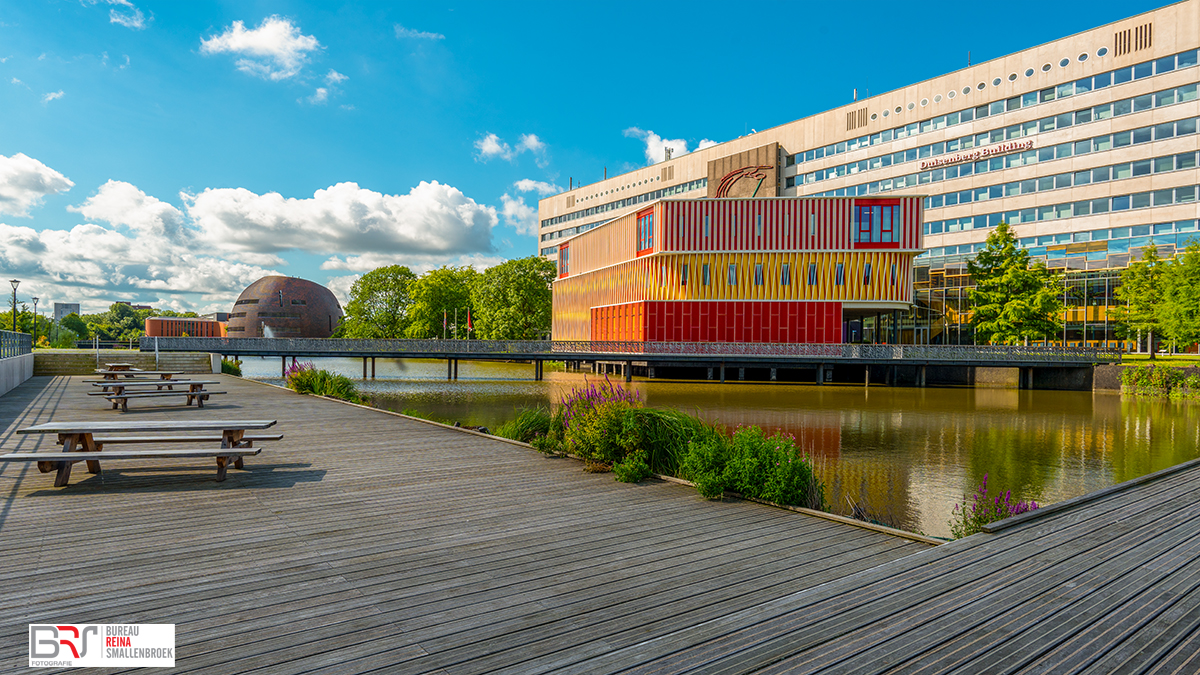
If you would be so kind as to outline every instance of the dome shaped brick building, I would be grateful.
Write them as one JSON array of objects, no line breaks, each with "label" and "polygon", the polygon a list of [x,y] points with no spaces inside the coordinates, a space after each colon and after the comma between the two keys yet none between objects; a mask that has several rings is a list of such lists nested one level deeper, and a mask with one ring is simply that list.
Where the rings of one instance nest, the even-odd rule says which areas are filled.
[{"label": "dome shaped brick building", "polygon": [[253,283],[240,294],[229,316],[227,336],[231,338],[244,337],[295,337],[328,338],[338,325],[343,315],[340,305],[331,291],[321,285],[300,278],[277,276],[267,276]]}]

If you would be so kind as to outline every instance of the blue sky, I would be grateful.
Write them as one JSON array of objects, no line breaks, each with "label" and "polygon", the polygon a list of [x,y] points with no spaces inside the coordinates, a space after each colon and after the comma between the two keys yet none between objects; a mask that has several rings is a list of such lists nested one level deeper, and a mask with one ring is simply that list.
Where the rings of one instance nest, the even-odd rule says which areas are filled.
[{"label": "blue sky", "polygon": [[22,280],[19,299],[83,303],[85,311],[99,311],[117,299],[182,310],[227,311],[242,288],[268,272],[303,277],[328,285],[344,300],[355,277],[377,266],[398,263],[420,271],[446,264],[484,266],[536,252],[536,199],[575,183],[646,165],[647,142],[671,138],[693,149],[845,104],[853,91],[880,93],[963,67],[1019,50],[1160,6],[1156,2],[861,3],[848,15],[835,3],[530,3],[149,2],[144,0],[0,0],[0,275]]}]

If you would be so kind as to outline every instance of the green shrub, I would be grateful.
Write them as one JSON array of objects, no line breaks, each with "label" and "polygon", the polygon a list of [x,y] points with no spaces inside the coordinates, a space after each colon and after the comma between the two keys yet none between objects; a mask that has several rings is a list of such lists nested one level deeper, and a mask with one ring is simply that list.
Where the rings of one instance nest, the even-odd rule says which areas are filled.
[{"label": "green shrub", "polygon": [[638,450],[626,455],[624,459],[613,465],[613,471],[618,481],[629,483],[638,483],[650,477],[653,473],[646,459],[646,453],[642,450]]},{"label": "green shrub", "polygon": [[288,387],[299,393],[324,396],[356,403],[362,402],[357,392],[354,383],[346,376],[312,368],[310,364],[306,364],[311,367],[294,367],[289,369],[286,381]]},{"label": "green shrub", "polygon": [[528,442],[537,450],[545,454],[558,457],[565,456],[566,452],[564,439],[566,426],[565,421],[565,411],[560,408],[551,415],[546,432],[542,434],[537,434]]},{"label": "green shrub", "polygon": [[783,504],[819,509],[824,508],[824,487],[816,477],[809,459],[797,451],[792,436],[780,433],[768,436],[758,427],[739,428],[730,439],[718,432],[705,435],[690,443],[680,469],[680,476],[693,482],[702,496],[709,499],[720,498],[725,491],[736,491],[745,496]]},{"label": "green shrub", "polygon": [[1200,395],[1200,377],[1189,375],[1182,369],[1164,365],[1144,365],[1123,368],[1121,375],[1122,387],[1123,392],[1134,395],[1164,397],[1175,399],[1195,398]]},{"label": "green shrub", "polygon": [[611,466],[624,458],[626,451],[622,444],[626,413],[633,404],[617,400],[600,403],[590,408],[575,411],[570,423],[565,432],[565,440],[568,451],[591,463]]},{"label": "green shrub", "polygon": [[239,377],[243,376],[242,375],[241,367],[242,363],[239,359],[230,359],[223,357],[221,363],[221,373],[232,375]]},{"label": "green shrub", "polygon": [[686,453],[689,442],[706,432],[706,424],[698,418],[676,410],[633,407],[626,412],[619,443],[627,454],[640,449],[646,453],[646,463],[655,474],[676,475],[683,457]]},{"label": "green shrub", "polygon": [[531,443],[535,438],[546,435],[549,430],[552,420],[550,412],[545,408],[538,407],[522,410],[516,418],[501,425],[496,431],[496,435],[526,443]]},{"label": "green shrub", "polygon": [[1019,501],[1014,504],[1011,500],[1011,491],[1006,491],[1001,495],[993,497],[988,494],[986,473],[982,481],[969,501],[965,495],[963,505],[955,504],[952,517],[949,523],[952,535],[956,539],[981,532],[984,525],[1037,509],[1039,505],[1034,501]]},{"label": "green shrub", "polygon": [[720,499],[726,490],[725,467],[729,457],[729,441],[720,430],[714,427],[710,433],[701,434],[690,442],[680,465],[678,476],[695,484],[699,493],[706,499]]}]

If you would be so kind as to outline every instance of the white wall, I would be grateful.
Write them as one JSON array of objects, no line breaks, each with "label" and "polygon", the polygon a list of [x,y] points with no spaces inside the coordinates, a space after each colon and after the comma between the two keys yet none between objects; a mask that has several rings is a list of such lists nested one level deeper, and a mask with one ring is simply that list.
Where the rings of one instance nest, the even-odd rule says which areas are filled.
[{"label": "white wall", "polygon": [[1,396],[32,377],[35,356],[31,353],[18,356],[0,359],[0,394]]}]

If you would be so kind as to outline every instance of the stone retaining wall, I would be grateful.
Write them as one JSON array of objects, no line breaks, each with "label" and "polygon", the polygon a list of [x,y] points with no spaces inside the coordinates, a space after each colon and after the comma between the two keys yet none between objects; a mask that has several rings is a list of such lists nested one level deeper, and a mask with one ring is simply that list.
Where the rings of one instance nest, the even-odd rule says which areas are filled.
[{"label": "stone retaining wall", "polygon": [[[214,372],[213,360],[209,354],[196,352],[161,352],[156,366],[155,353],[125,350],[99,350],[99,360],[95,350],[38,350],[34,351],[33,375],[42,376],[67,375],[91,375],[97,367],[97,361],[103,368],[105,363],[131,363],[136,368],[144,370],[169,370],[197,374]],[[219,372],[219,358],[216,363]]]}]

